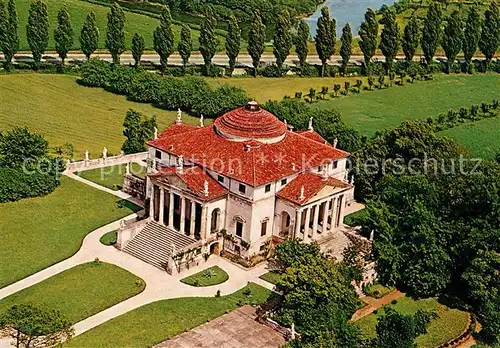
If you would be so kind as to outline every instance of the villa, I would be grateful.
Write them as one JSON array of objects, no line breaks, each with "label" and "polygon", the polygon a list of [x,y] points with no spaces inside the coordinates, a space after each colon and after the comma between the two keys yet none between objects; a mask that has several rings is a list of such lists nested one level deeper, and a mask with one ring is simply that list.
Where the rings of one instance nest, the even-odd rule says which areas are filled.
[{"label": "villa", "polygon": [[[224,250],[247,258],[265,252],[271,240],[298,238],[308,241],[318,240],[330,234],[338,233],[343,223],[345,207],[353,198],[354,186],[348,182],[347,158],[349,154],[324,140],[313,128],[312,119],[307,130],[297,131],[254,102],[250,102],[245,106],[228,112],[215,120],[212,126],[204,126],[202,117],[198,126],[183,124],[180,110],[175,122],[152,140],[148,142],[149,170],[146,180],[146,200],[149,204],[149,218],[133,226],[123,226],[118,235],[118,247],[148,262],[171,271],[177,254],[185,255],[188,251],[197,254],[219,253],[219,246],[224,240]],[[154,243],[149,239],[167,238]],[[143,246],[149,242],[149,249]]]}]

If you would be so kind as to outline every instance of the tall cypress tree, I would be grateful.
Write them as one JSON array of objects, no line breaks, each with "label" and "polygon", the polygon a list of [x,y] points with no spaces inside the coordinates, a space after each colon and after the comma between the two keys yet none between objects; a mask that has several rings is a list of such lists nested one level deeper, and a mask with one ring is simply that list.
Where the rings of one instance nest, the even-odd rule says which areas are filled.
[{"label": "tall cypress tree", "polygon": [[485,12],[484,16],[485,15],[482,27],[480,40],[479,43],[479,47],[481,51],[484,55],[486,59],[486,69],[489,69],[490,62],[499,46],[500,36],[500,12],[499,7],[496,1],[493,1]]},{"label": "tall cypress tree", "polygon": [[186,66],[189,61],[192,49],[192,45],[191,32],[190,28],[187,24],[183,24],[180,34],[180,40],[178,44],[178,51],[182,59],[183,63],[183,68],[184,70]]},{"label": "tall cypress tree", "polygon": [[99,38],[99,30],[96,23],[96,18],[94,12],[90,12],[86,18],[80,34],[80,42],[81,48],[87,59],[89,59],[92,53],[98,48]]},{"label": "tall cypress tree", "polygon": [[54,32],[54,38],[55,42],[56,50],[61,60],[61,66],[63,66],[68,53],[73,44],[74,40],[74,33],[72,28],[69,14],[65,5],[60,10],[58,14],[58,25]]},{"label": "tall cypress tree", "polygon": [[140,65],[141,58],[144,52],[145,46],[145,42],[144,37],[137,33],[135,33],[132,40],[132,44],[131,49],[135,64],[134,65],[135,67],[139,67]]},{"label": "tall cypress tree", "polygon": [[19,47],[18,24],[17,13],[15,5],[15,0],[9,0],[7,5],[8,19],[5,28],[5,36],[3,44],[2,50],[4,54],[5,64],[5,69],[9,71],[12,67],[12,60]]},{"label": "tall cypress tree", "polygon": [[201,25],[200,32],[199,40],[200,52],[203,57],[205,65],[205,74],[209,75],[212,63],[212,59],[216,52],[218,41],[215,34],[216,26],[217,23],[213,9],[209,6],[205,13],[205,17]]},{"label": "tall cypress tree", "polygon": [[367,9],[365,16],[365,21],[361,25],[358,33],[360,37],[359,45],[364,57],[365,73],[370,75],[370,66],[371,60],[375,53],[377,45],[378,29],[378,24],[375,11],[371,9]]},{"label": "tall cypress tree", "polygon": [[315,44],[317,52],[322,64],[321,76],[324,76],[325,69],[327,61],[335,51],[336,37],[336,24],[335,19],[331,19],[329,10],[326,6],[321,9],[321,15],[318,19],[317,24],[317,29],[315,39]]},{"label": "tall cypress tree", "polygon": [[437,3],[431,3],[426,16],[423,29],[421,43],[422,48],[427,65],[431,63],[434,57],[436,51],[440,43],[441,38],[442,12],[441,5]]},{"label": "tall cypress tree", "polygon": [[226,53],[229,59],[229,65],[226,71],[226,74],[231,77],[235,67],[236,62],[240,49],[241,35],[241,31],[239,27],[238,23],[234,14],[230,14],[232,15],[229,17],[227,34],[226,39]]},{"label": "tall cypress tree", "polygon": [[309,26],[306,21],[300,20],[297,31],[297,34],[295,40],[295,51],[299,59],[301,68],[306,62],[309,50],[308,49],[308,44],[310,37],[310,30]]},{"label": "tall cypress tree", "polygon": [[292,48],[293,39],[291,31],[291,20],[289,12],[285,7],[278,15],[273,42],[274,45],[273,52],[276,59],[276,65],[281,72],[283,64],[290,52],[291,46]]},{"label": "tall cypress tree", "polygon": [[381,37],[381,41],[379,47],[385,57],[386,65],[387,72],[391,71],[393,62],[395,58],[400,47],[400,40],[399,27],[396,21],[396,17],[394,12],[391,8],[386,8],[383,13],[383,17],[381,21],[384,26],[382,30]]},{"label": "tall cypress tree", "polygon": [[464,32],[463,44],[462,47],[464,53],[464,57],[467,65],[467,71],[472,73],[471,66],[472,59],[478,48],[478,44],[480,36],[481,23],[479,14],[475,6],[470,6]]},{"label": "tall cypress tree", "polygon": [[445,52],[447,59],[447,72],[449,73],[454,62],[456,58],[462,47],[463,35],[463,25],[461,17],[459,11],[455,10],[450,16],[444,29],[443,35],[442,46]]},{"label": "tall cypress tree", "polygon": [[125,48],[125,33],[124,29],[125,21],[125,15],[123,10],[118,3],[114,2],[111,8],[107,15],[107,24],[106,45],[112,57],[114,64],[120,64],[120,55],[124,52]]},{"label": "tall cypress tree", "polygon": [[342,58],[342,67],[345,74],[346,70],[352,51],[352,32],[349,23],[348,24],[347,22],[342,31],[341,42],[340,54]]},{"label": "tall cypress tree", "polygon": [[30,4],[27,27],[27,36],[28,44],[31,50],[34,62],[35,69],[39,68],[42,56],[48,44],[49,38],[49,26],[47,8],[46,4],[40,0],[36,0]]},{"label": "tall cypress tree", "polygon": [[5,44],[5,43],[7,36],[7,29],[8,21],[6,8],[5,4],[3,0],[0,0],[0,48],[3,52]]},{"label": "tall cypress tree", "polygon": [[265,38],[265,25],[263,24],[261,16],[259,10],[255,10],[254,15],[251,22],[248,37],[248,51],[251,57],[254,68],[254,76],[258,75],[257,74],[257,70],[259,66],[261,56],[264,50]]},{"label": "tall cypress tree", "polygon": [[162,72],[166,72],[169,57],[174,51],[174,35],[172,27],[172,20],[170,11],[169,7],[165,5],[162,9],[160,20],[160,23],[156,29],[155,29],[153,37],[154,41],[154,48],[160,58],[160,68]]},{"label": "tall cypress tree", "polygon": [[402,42],[402,47],[407,61],[410,62],[412,61],[419,44],[419,37],[420,35],[418,23],[416,16],[412,16],[406,26],[404,30],[404,34]]}]

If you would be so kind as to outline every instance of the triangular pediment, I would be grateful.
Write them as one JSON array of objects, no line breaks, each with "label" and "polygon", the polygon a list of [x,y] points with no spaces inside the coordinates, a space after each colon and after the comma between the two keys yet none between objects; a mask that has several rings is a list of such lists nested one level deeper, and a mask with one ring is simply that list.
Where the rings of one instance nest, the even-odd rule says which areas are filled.
[{"label": "triangular pediment", "polygon": [[326,198],[330,197],[346,189],[344,188],[327,185],[320,190],[304,203],[305,204]]}]

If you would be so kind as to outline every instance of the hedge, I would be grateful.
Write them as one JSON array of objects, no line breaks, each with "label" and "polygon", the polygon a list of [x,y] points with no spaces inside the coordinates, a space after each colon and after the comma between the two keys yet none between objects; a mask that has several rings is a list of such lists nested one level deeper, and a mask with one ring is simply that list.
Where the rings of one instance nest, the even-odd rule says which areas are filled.
[{"label": "hedge", "polygon": [[25,172],[19,168],[0,167],[0,203],[16,201],[25,198],[36,197],[43,196],[54,191],[60,183],[60,179],[59,174],[51,173],[46,174],[35,171],[31,172]]}]

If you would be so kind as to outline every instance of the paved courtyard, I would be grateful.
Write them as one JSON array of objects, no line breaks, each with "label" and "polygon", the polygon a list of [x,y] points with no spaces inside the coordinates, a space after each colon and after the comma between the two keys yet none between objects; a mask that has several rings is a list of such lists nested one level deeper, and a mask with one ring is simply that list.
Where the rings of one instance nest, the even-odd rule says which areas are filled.
[{"label": "paved courtyard", "polygon": [[244,306],[240,308],[182,334],[155,346],[155,348],[192,348],[196,347],[207,348],[253,348],[257,347],[262,348],[274,348],[279,347],[285,344],[285,340],[281,334],[271,328],[256,321],[255,308],[248,306]]}]

